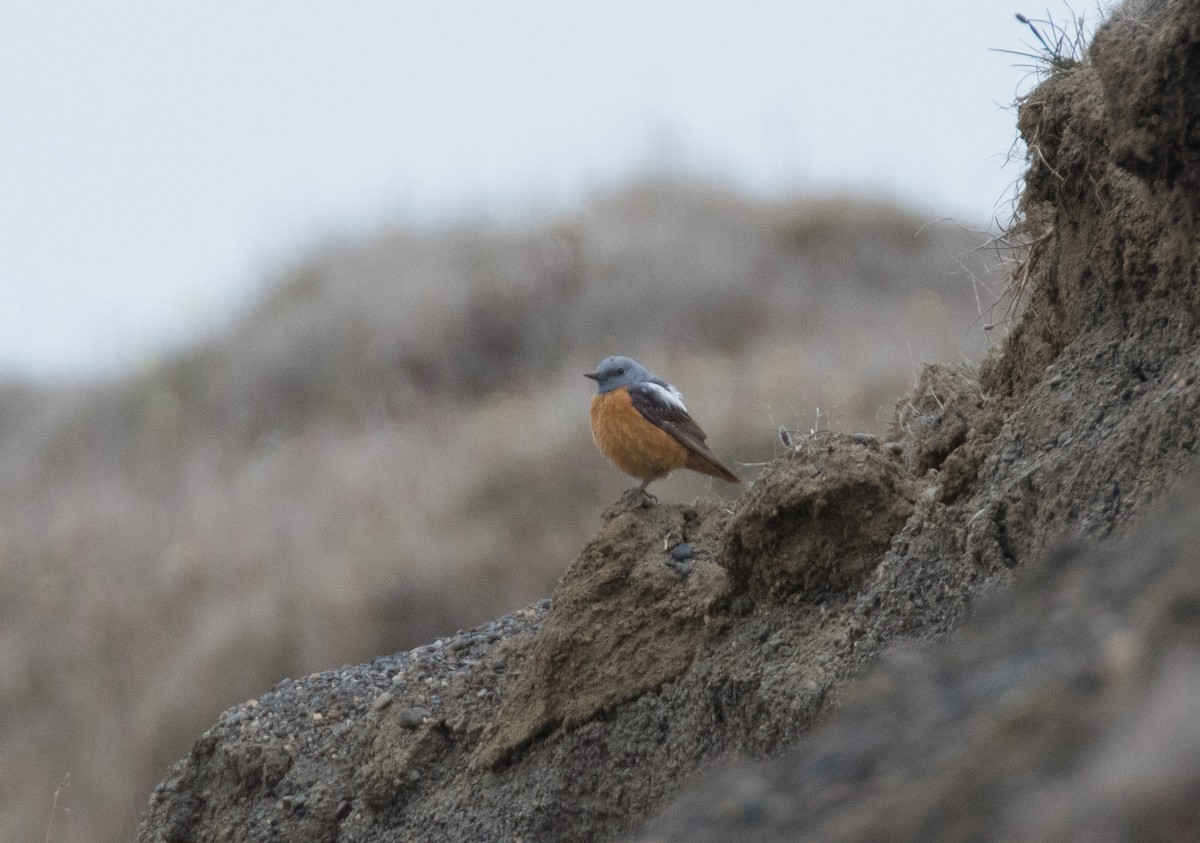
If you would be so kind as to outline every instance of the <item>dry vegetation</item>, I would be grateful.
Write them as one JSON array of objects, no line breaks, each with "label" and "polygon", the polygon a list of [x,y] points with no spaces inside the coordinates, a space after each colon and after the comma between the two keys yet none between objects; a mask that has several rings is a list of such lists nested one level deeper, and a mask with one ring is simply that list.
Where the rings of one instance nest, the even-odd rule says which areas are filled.
[{"label": "dry vegetation", "polygon": [[[776,429],[823,427],[885,431],[894,399],[912,384],[922,361],[977,359],[987,345],[986,252],[971,250],[986,238],[877,202],[843,198],[761,202],[720,189],[676,183],[644,183],[595,199],[573,214],[521,231],[475,225],[422,233],[395,229],[310,257],[279,277],[259,305],[219,336],[115,380],[69,388],[14,384],[0,388],[0,601],[0,758],[0,839],[42,839],[64,774],[72,780],[58,797],[52,837],[64,841],[127,839],[151,786],[218,712],[283,678],[407,647],[504,612],[545,594],[626,481],[593,451],[585,421],[590,385],[579,376],[607,353],[630,353],[680,386],[721,457],[748,476],[779,448]],[[703,478],[678,478],[655,487],[664,502],[727,492]]]}]

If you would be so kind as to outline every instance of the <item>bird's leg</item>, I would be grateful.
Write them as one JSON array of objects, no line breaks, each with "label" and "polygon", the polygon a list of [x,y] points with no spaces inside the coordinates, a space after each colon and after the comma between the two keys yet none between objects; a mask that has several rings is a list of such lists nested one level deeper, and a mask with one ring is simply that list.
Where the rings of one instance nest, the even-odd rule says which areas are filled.
[{"label": "bird's leg", "polygon": [[657,504],[657,497],[647,491],[648,484],[652,481],[649,479],[644,479],[638,487],[639,492],[653,504]]},{"label": "bird's leg", "polygon": [[650,505],[657,505],[657,497],[647,491],[647,486],[654,478],[649,478],[642,481],[639,485],[628,490],[622,495],[623,501],[630,503],[639,498]]}]

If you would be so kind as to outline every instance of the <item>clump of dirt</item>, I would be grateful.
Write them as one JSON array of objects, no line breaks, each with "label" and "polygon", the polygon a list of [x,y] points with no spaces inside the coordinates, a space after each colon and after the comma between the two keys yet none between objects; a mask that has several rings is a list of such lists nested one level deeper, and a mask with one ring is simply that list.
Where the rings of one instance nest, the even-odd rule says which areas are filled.
[{"label": "clump of dirt", "polygon": [[1019,209],[1019,230],[1031,243],[1026,259],[1016,273],[1016,282],[1031,292],[1026,315],[1005,345],[1004,354],[983,372],[985,389],[1019,398],[1037,381],[1056,356],[1084,333],[1106,327],[1113,331],[1106,339],[1135,335],[1145,357],[1179,351],[1168,332],[1183,340],[1198,308],[1195,233],[1200,180],[1200,129],[1197,125],[1197,32],[1190,11],[1160,2],[1122,6],[1097,33],[1084,62],[1052,75],[1020,104],[1019,127],[1030,153]]},{"label": "clump of dirt", "polygon": [[855,589],[878,562],[911,512],[916,490],[899,461],[873,443],[863,445],[849,436],[821,433],[801,441],[757,481],[741,501],[724,537],[721,562],[729,571],[735,591],[749,591],[754,597],[790,598],[816,601],[828,595]]},{"label": "clump of dirt", "polygon": [[[139,831],[140,841],[296,840],[607,840],[632,831],[702,772],[730,759],[774,756],[804,737],[818,717],[851,695],[855,700],[794,757],[689,800],[661,829],[679,839],[700,839],[704,827],[730,833],[712,839],[878,838],[894,818],[904,821],[898,839],[1051,838],[1100,807],[1104,831],[1140,828],[1163,781],[1191,798],[1191,814],[1172,802],[1159,820],[1194,829],[1194,765],[1163,779],[1165,750],[1193,744],[1190,700],[1199,684],[1194,566],[1173,564],[1193,553],[1196,537],[1184,529],[1158,554],[1151,546],[1170,522],[1153,523],[1127,551],[1102,550],[1096,564],[1064,563],[1072,554],[1047,551],[1066,539],[1093,543],[1125,535],[1192,463],[1200,420],[1200,240],[1194,203],[1200,100],[1195,94],[1200,5],[1151,1],[1117,12],[1083,62],[1057,71],[1021,104],[1020,126],[1031,153],[1021,220],[1031,244],[1013,282],[1030,293],[1022,321],[979,374],[932,368],[898,414],[895,441],[878,450],[860,439],[818,435],[769,465],[729,515],[712,507],[632,509],[609,523],[564,579],[548,620],[549,603],[407,654],[307,677],[228,711],[156,790]],[[899,646],[942,642],[974,615],[958,646],[899,659],[856,693],[853,680]],[[686,575],[669,550],[685,541],[698,547]],[[997,593],[1026,578],[1009,609],[994,609]],[[728,569],[731,599],[714,558]]]},{"label": "clump of dirt", "polygon": [[[1115,12],[1109,24],[1097,36],[1091,49],[1095,70],[1104,91],[1108,116],[1119,129],[1110,136],[1114,163],[1157,191],[1178,194],[1175,198],[1195,210],[1200,199],[1200,126],[1195,118],[1195,103],[1200,100],[1200,41],[1197,37],[1195,18],[1162,1],[1127,7]],[[1170,96],[1165,96],[1164,80],[1168,80]]]},{"label": "clump of dirt", "polygon": [[699,504],[690,507],[660,506],[645,510],[620,511],[582,551],[561,579],[553,595],[552,608],[526,668],[509,693],[477,753],[477,759],[488,767],[508,758],[523,745],[561,725],[570,729],[679,675],[693,660],[709,626],[721,616],[716,607],[729,590],[725,570],[715,562],[717,544],[728,515],[715,505]]},{"label": "clump of dirt", "polygon": [[897,403],[892,439],[901,447],[906,466],[916,477],[924,477],[930,470],[941,471],[941,494],[943,502],[949,502],[971,482],[1002,421],[995,404],[989,404],[975,372],[967,367],[951,367],[941,364],[925,366],[912,395]]}]

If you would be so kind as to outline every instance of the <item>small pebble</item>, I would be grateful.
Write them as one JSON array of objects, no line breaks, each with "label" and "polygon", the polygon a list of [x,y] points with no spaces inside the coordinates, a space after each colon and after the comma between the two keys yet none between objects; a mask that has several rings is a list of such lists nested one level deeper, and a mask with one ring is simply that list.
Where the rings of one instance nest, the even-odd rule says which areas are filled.
[{"label": "small pebble", "polygon": [[879,450],[879,445],[877,439],[873,435],[863,432],[856,432],[852,436],[853,441],[859,444],[870,448],[873,450]]},{"label": "small pebble", "polygon": [[402,728],[413,729],[420,727],[423,724],[426,717],[430,716],[430,712],[426,709],[418,707],[413,707],[400,710],[397,715],[397,721]]},{"label": "small pebble", "polygon": [[1073,440],[1073,432],[1069,429],[1062,432],[1059,436],[1056,444],[1061,447],[1067,445]]},{"label": "small pebble", "polygon": [[290,800],[291,807],[295,808],[299,808],[305,805],[306,801],[306,797],[303,795],[295,795],[288,797],[284,797],[285,802],[286,801]]},{"label": "small pebble", "polygon": [[685,542],[681,542],[673,547],[669,552],[671,557],[678,561],[686,560],[692,558],[695,554],[693,549],[689,543]]},{"label": "small pebble", "polygon": [[888,442],[883,446],[885,450],[892,454],[899,456],[903,454],[903,447],[901,443],[897,442]]},{"label": "small pebble", "polygon": [[381,710],[386,708],[392,704],[394,700],[392,693],[388,692],[383,692],[372,701],[372,710]]}]

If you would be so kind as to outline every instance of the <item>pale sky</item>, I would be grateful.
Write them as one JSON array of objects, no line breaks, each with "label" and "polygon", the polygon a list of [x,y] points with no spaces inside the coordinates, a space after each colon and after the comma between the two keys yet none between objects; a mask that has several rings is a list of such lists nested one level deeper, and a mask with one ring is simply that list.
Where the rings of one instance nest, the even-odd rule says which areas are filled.
[{"label": "pale sky", "polygon": [[1011,104],[1027,73],[994,48],[1020,49],[1029,38],[1013,13],[1044,14],[1044,3],[1028,8],[1003,0],[937,0],[924,4],[673,0],[414,2],[206,0],[202,2],[6,0],[0,6],[0,373],[77,375],[135,365],[166,344],[218,323],[278,268],[331,238],[364,234],[383,224],[488,216],[503,219],[541,209],[569,208],[597,188],[664,163],[763,192],[842,190],[879,192],[977,228],[1005,214],[1021,162],[1003,163],[1016,134]]}]

